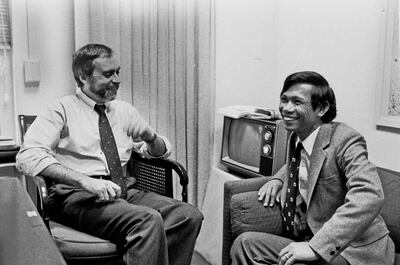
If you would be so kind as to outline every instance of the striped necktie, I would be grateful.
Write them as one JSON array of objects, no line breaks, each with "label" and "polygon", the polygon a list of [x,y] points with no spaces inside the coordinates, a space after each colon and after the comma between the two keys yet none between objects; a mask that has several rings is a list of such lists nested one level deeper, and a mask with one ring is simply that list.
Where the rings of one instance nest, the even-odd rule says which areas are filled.
[{"label": "striped necktie", "polygon": [[123,178],[123,173],[118,151],[112,130],[109,122],[107,117],[105,113],[106,106],[104,105],[96,104],[94,108],[99,115],[98,123],[101,142],[101,148],[105,155],[110,173],[111,180],[121,187],[121,198],[126,198],[127,191],[126,184]]},{"label": "striped necktie", "polygon": [[302,142],[299,142],[296,148],[293,156],[290,162],[290,169],[288,181],[287,191],[286,198],[282,214],[283,216],[283,235],[288,238],[294,238],[294,222],[296,206],[296,199],[298,192],[298,178],[299,168],[301,157],[301,151],[303,148]]}]

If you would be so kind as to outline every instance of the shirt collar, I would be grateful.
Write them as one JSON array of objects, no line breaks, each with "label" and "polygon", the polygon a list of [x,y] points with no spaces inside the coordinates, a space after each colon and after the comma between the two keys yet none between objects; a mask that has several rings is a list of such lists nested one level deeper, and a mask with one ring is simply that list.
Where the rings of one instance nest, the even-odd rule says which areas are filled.
[{"label": "shirt collar", "polygon": [[299,140],[299,138],[297,138],[297,142],[299,141],[301,142],[303,146],[305,151],[306,151],[308,155],[311,155],[315,142],[317,136],[320,129],[320,126],[316,128],[307,138],[302,141]]},{"label": "shirt collar", "polygon": [[[94,109],[94,107],[97,103],[92,99],[85,94],[83,92],[81,88],[77,87],[76,90],[76,94],[79,99],[83,101],[82,102],[88,106],[92,109]],[[106,106],[106,111],[109,110],[110,104],[112,102],[107,102],[103,104]]]}]

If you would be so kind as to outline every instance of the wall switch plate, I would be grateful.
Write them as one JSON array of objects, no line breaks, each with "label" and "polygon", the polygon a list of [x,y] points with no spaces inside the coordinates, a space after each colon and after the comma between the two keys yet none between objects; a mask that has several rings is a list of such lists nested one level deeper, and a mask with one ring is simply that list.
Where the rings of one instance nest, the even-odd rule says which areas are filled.
[{"label": "wall switch plate", "polygon": [[24,61],[24,73],[25,83],[39,83],[40,81],[41,74],[40,71],[40,61],[38,60],[28,60]]}]

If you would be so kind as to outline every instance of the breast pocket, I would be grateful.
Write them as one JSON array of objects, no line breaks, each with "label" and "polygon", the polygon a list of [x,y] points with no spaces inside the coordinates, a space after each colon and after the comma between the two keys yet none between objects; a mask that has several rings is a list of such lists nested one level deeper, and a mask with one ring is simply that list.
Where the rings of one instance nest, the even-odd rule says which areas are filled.
[{"label": "breast pocket", "polygon": [[331,183],[337,181],[337,174],[334,173],[330,175],[326,175],[324,176],[319,178],[317,182],[317,184],[322,185],[329,183]]}]

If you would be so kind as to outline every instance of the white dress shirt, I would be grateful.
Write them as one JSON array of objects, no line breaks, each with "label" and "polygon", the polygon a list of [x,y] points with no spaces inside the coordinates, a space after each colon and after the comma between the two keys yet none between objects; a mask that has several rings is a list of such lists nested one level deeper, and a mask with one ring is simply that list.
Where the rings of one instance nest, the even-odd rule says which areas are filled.
[{"label": "white dress shirt", "polygon": [[[24,142],[16,159],[16,167],[24,174],[30,176],[37,175],[51,164],[59,164],[78,171],[89,176],[98,175],[108,175],[109,173],[105,156],[100,147],[100,138],[98,124],[98,115],[94,109],[95,101],[86,96],[78,87],[76,94],[64,97],[51,104],[43,114],[38,116],[25,135]],[[139,132],[150,126],[130,103],[118,100],[114,100],[106,103],[106,114],[112,128],[123,170],[126,175],[126,165],[131,155],[132,150],[136,150],[148,158],[152,158],[147,149],[147,144],[139,138]],[[171,151],[171,143],[164,137],[160,136],[164,140],[167,152],[161,157],[167,157]]]},{"label": "white dress shirt", "polygon": [[320,126],[312,132],[304,141],[301,141],[304,148],[301,152],[301,159],[299,167],[299,192],[304,202],[307,197],[306,185],[308,178],[310,162],[310,158],[315,142],[317,136],[320,129]]}]

